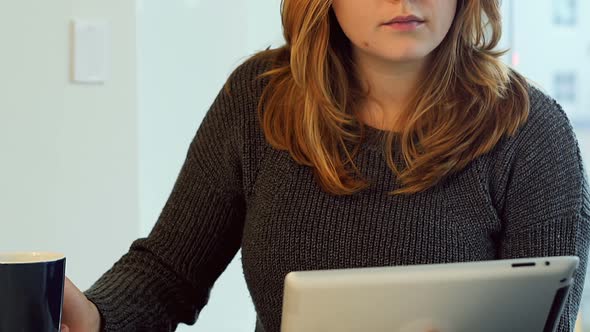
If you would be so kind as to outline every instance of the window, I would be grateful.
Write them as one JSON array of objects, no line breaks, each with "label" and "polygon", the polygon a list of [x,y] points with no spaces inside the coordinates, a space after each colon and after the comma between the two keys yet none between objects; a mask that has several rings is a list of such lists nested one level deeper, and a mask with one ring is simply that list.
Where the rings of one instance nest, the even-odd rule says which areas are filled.
[{"label": "window", "polygon": [[562,72],[554,75],[553,82],[553,89],[555,98],[558,102],[563,103],[576,103],[576,98],[577,78],[575,72]]},{"label": "window", "polygon": [[577,1],[578,0],[553,0],[554,9],[554,13],[553,18],[556,25],[572,26],[576,25]]}]

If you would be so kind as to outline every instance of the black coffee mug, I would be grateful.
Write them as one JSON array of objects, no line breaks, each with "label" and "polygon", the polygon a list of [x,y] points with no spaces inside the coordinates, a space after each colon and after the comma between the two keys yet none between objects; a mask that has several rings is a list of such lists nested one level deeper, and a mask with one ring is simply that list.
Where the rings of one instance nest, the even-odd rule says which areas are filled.
[{"label": "black coffee mug", "polygon": [[62,254],[30,252],[20,253],[0,253],[0,332],[56,332],[60,331],[65,273],[65,258]]}]

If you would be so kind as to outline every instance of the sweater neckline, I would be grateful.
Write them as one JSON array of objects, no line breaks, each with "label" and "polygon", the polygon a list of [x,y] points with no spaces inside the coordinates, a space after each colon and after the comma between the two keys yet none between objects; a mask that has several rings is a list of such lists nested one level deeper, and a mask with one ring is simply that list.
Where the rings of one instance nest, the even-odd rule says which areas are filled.
[{"label": "sweater neckline", "polygon": [[[383,151],[383,140],[385,136],[393,131],[384,130],[374,127],[368,125],[364,125],[365,133],[365,137],[360,146],[373,150],[379,151]],[[396,148],[399,142],[400,132],[393,132],[395,138],[393,143]]]}]

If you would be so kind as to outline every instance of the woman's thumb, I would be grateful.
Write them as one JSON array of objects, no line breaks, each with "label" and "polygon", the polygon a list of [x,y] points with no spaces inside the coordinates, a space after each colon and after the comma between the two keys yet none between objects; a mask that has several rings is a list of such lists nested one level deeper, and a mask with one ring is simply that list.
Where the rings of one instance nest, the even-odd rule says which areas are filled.
[{"label": "woman's thumb", "polygon": [[70,332],[68,326],[64,324],[61,324],[61,327],[60,332]]}]

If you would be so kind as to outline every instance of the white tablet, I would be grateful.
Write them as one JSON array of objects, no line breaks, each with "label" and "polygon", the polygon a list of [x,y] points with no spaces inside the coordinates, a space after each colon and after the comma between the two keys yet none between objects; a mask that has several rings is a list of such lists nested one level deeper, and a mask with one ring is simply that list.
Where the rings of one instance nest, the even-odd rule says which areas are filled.
[{"label": "white tablet", "polygon": [[281,332],[473,332],[524,331],[555,332],[579,260],[576,256],[485,261],[460,263],[296,272],[287,274],[285,282]]}]

